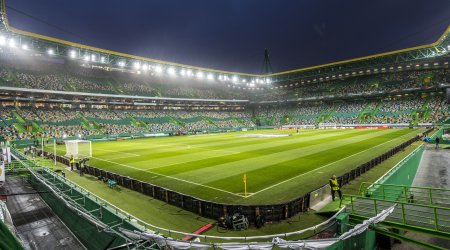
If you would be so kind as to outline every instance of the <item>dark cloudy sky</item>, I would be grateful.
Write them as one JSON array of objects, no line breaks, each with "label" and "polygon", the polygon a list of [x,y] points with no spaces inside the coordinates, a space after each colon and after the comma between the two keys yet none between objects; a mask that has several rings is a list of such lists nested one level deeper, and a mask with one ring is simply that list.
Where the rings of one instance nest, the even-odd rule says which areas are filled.
[{"label": "dark cloudy sky", "polygon": [[379,0],[375,1],[363,0],[248,0],[128,0],[124,1],[116,0],[6,0],[10,24],[17,28],[102,48],[158,59],[198,66],[249,73],[261,73],[262,69],[264,48],[269,48],[273,68],[276,72],[337,61],[434,42],[450,23],[450,0]]}]

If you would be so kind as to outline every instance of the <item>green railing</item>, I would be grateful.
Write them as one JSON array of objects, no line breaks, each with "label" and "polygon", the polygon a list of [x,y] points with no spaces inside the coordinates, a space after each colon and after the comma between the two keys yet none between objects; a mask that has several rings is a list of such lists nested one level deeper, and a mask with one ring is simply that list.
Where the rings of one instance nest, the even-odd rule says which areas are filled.
[{"label": "green railing", "polygon": [[344,195],[344,199],[349,202],[346,207],[351,216],[362,218],[371,218],[381,211],[390,207],[394,204],[397,204],[396,208],[393,212],[383,223],[400,226],[407,229],[435,234],[448,237],[450,236],[450,208],[439,207],[430,205],[426,205],[404,202],[406,201],[387,201],[382,199],[372,198],[368,198],[352,195]]},{"label": "green railing", "polygon": [[8,172],[15,172],[23,170],[27,170],[27,168],[33,168],[37,167],[37,166],[34,161],[30,160],[19,161],[17,160],[12,160],[11,163],[7,164],[5,164],[5,171]]},{"label": "green railing", "polygon": [[382,184],[363,182],[360,187],[360,194],[365,195],[365,196],[382,200],[396,202],[400,201],[402,202],[433,206],[450,208],[450,190],[448,189],[425,187],[408,186],[400,185],[386,184]]}]

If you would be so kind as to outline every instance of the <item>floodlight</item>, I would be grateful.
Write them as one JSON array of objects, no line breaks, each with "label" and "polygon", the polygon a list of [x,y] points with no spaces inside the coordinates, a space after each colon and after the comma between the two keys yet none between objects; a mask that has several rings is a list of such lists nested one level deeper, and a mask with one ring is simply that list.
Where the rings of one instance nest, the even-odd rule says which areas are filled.
[{"label": "floodlight", "polygon": [[147,71],[148,69],[148,65],[147,64],[143,64],[142,66],[142,70]]},{"label": "floodlight", "polygon": [[233,82],[237,82],[239,80],[237,76],[233,76],[232,80]]},{"label": "floodlight", "polygon": [[106,58],[102,56],[100,59],[100,61],[101,63],[105,63],[106,62]]},{"label": "floodlight", "polygon": [[213,80],[214,79],[214,75],[211,73],[209,73],[207,77],[208,80]]},{"label": "floodlight", "polygon": [[155,72],[157,73],[161,73],[162,71],[162,67],[160,65],[156,65],[158,66],[155,66]]},{"label": "floodlight", "polygon": [[9,41],[9,47],[14,48],[16,47],[16,43],[14,39],[12,37]]},{"label": "floodlight", "polygon": [[96,55],[92,54],[91,57],[91,61],[96,61]]},{"label": "floodlight", "polygon": [[90,56],[86,54],[85,56],[84,54],[84,61],[90,61]]},{"label": "floodlight", "polygon": [[175,76],[176,74],[175,69],[172,67],[171,67],[167,69],[167,73],[172,76]]},{"label": "floodlight", "polygon": [[125,62],[123,61],[119,61],[118,64],[118,66],[123,67],[125,66]]},{"label": "floodlight", "polygon": [[135,69],[140,69],[140,67],[141,67],[139,62],[134,62],[134,64],[133,64]]},{"label": "floodlight", "polygon": [[225,80],[224,79],[224,76],[223,75],[219,75],[218,79],[221,81]]},{"label": "floodlight", "polygon": [[186,74],[186,70],[184,69],[183,68],[180,72],[181,77],[182,76],[185,76]]},{"label": "floodlight", "polygon": [[246,79],[244,79],[243,78],[242,83],[246,83]]},{"label": "floodlight", "polygon": [[22,49],[24,50],[28,50],[28,45],[26,44],[22,44]]},{"label": "floodlight", "polygon": [[70,56],[71,58],[75,58],[76,56],[76,51],[72,50],[70,52]]},{"label": "floodlight", "polygon": [[54,55],[54,50],[52,49],[48,49],[47,52],[49,55]]},{"label": "floodlight", "polygon": [[198,71],[196,75],[198,78],[202,79],[204,77],[204,73],[202,71]]},{"label": "floodlight", "polygon": [[[266,81],[267,84],[269,84],[273,81],[269,78],[267,78]],[[329,78],[328,76],[327,78]]]},{"label": "floodlight", "polygon": [[192,76],[193,74],[192,70],[190,69],[188,69],[186,73],[188,77],[189,76]]},{"label": "floodlight", "polygon": [[4,36],[0,36],[0,45],[5,45],[6,43],[6,38]]}]

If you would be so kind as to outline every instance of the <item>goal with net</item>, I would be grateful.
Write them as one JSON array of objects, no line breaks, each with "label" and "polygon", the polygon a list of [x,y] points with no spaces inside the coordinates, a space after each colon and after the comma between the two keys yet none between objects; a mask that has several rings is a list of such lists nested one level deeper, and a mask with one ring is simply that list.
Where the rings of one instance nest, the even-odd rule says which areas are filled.
[{"label": "goal with net", "polygon": [[92,157],[92,148],[91,141],[87,140],[66,140],[64,141],[66,148],[66,152],[65,156],[69,157],[73,156],[76,159],[88,158]]}]

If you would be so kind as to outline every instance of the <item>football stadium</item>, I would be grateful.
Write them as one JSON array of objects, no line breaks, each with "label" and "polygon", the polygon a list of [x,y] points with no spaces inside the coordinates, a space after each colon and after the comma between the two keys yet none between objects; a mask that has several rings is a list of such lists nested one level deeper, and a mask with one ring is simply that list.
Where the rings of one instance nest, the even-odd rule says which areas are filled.
[{"label": "football stadium", "polygon": [[[450,249],[450,25],[432,43],[286,71],[274,72],[267,48],[261,56],[264,60],[262,73],[244,73],[150,58],[58,38],[14,27],[8,20],[9,11],[32,17],[0,0],[0,203],[0,249],[326,249],[335,250],[358,249]],[[36,18],[32,22],[45,22]]]}]

